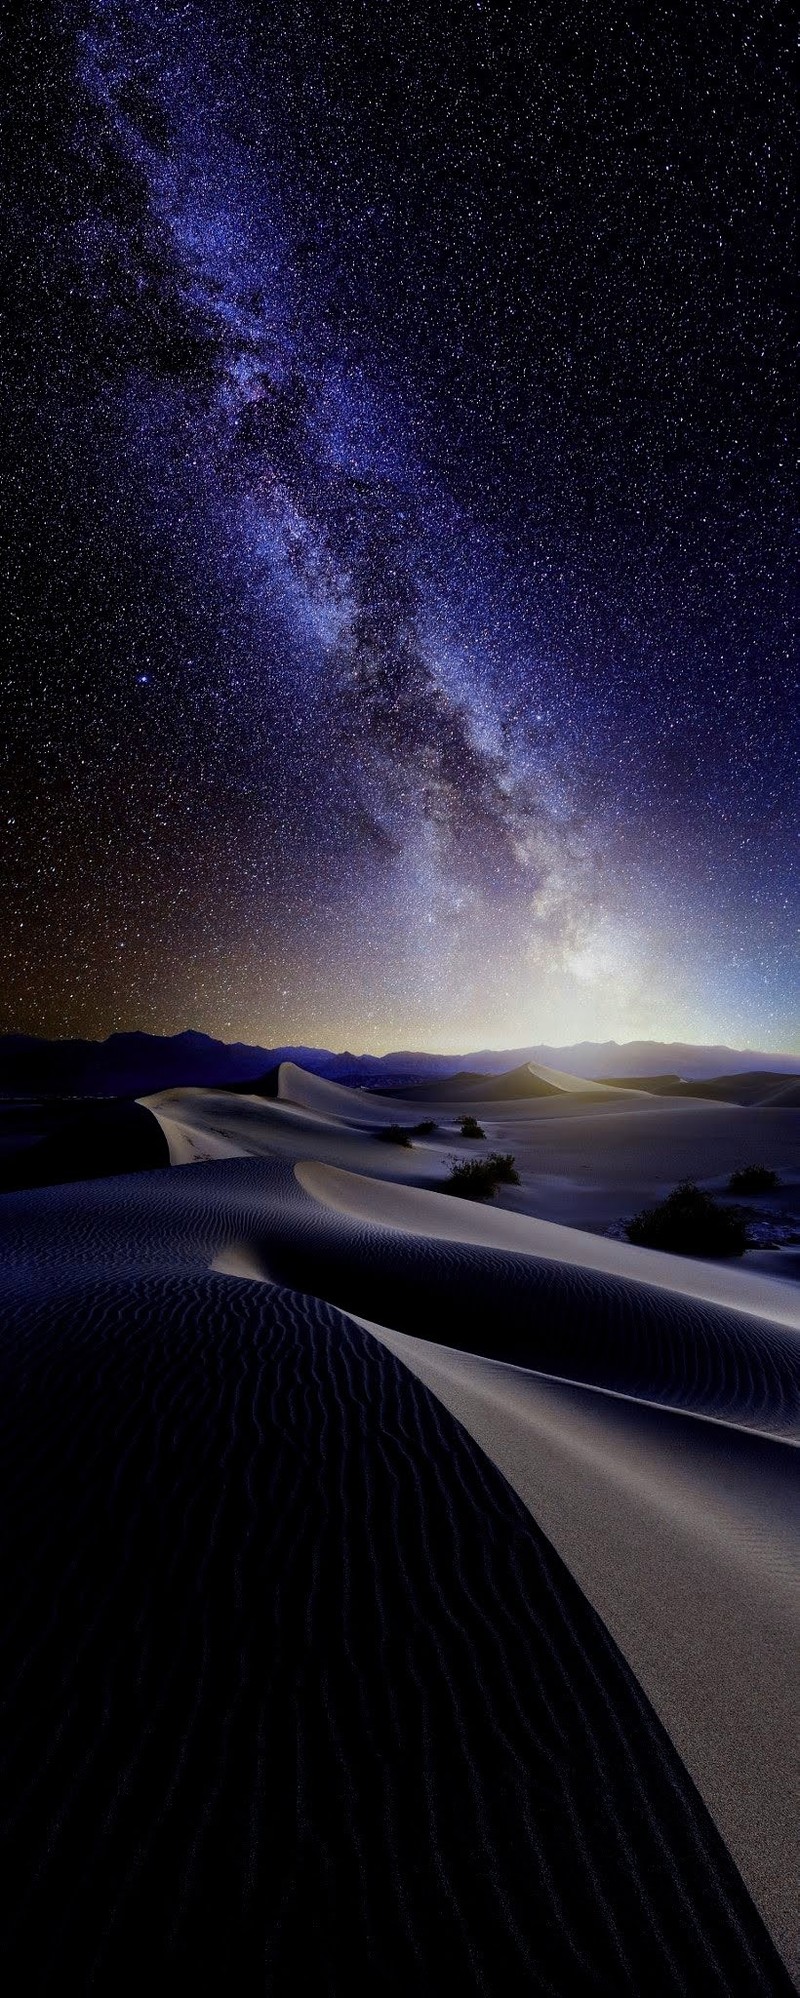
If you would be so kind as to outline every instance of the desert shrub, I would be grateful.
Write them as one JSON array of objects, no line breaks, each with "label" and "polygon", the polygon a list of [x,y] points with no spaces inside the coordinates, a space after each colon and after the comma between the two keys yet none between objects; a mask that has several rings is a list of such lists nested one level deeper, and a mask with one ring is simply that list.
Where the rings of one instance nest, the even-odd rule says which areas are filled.
[{"label": "desert shrub", "polygon": [[498,1183],[488,1160],[479,1159],[460,1161],[453,1159],[448,1179],[444,1183],[443,1191],[469,1199],[477,1200],[494,1197]]},{"label": "desert shrub", "polygon": [[377,1131],[376,1136],[383,1142],[410,1148],[411,1140],[409,1130],[396,1124],[392,1124]]},{"label": "desert shrub", "polygon": [[771,1192],[779,1186],[780,1182],[778,1172],[759,1164],[750,1164],[737,1169],[732,1173],[728,1182],[728,1191],[733,1193],[756,1194]]},{"label": "desert shrub", "polygon": [[414,1135],[425,1136],[432,1134],[437,1130],[437,1125],[435,1121],[431,1119],[425,1119],[410,1128]]},{"label": "desert shrub", "polygon": [[625,1231],[628,1239],[633,1243],[679,1254],[713,1258],[739,1257],[747,1247],[746,1221],[739,1211],[721,1206],[692,1182],[686,1181],[678,1185],[668,1197],[653,1207],[644,1209],[628,1223]]},{"label": "desert shrub", "polygon": [[484,1130],[474,1116],[466,1115],[460,1119],[460,1127],[461,1135],[468,1139],[484,1139],[486,1134]]},{"label": "desert shrub", "polygon": [[455,1156],[451,1161],[451,1170],[442,1190],[469,1199],[493,1198],[499,1184],[520,1184],[513,1156],[494,1153],[483,1159],[460,1160]]},{"label": "desert shrub", "polygon": [[497,1183],[520,1185],[520,1177],[515,1165],[515,1160],[512,1154],[490,1153],[486,1163],[491,1166]]}]

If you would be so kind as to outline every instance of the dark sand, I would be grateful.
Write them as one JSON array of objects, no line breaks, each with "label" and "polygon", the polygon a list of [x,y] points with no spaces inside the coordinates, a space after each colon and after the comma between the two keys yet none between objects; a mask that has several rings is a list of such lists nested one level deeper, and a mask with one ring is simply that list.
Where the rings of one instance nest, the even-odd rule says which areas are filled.
[{"label": "dark sand", "polygon": [[3,1596],[13,1612],[6,1662],[10,1746],[3,1781],[10,1922],[18,1991],[179,1989],[282,1992],[435,1992],[781,1993],[790,1986],[690,1779],[604,1627],[509,1487],[436,1400],[392,1356],[335,1311],[288,1292],[212,1277],[92,1281],[63,1296],[7,1300],[2,1409],[13,1537]]},{"label": "dark sand", "polygon": [[117,1099],[106,1102],[51,1102],[11,1103],[0,1105],[0,1193],[22,1188],[55,1184],[145,1170],[170,1163],[169,1147],[157,1118],[149,1109],[133,1099]]}]

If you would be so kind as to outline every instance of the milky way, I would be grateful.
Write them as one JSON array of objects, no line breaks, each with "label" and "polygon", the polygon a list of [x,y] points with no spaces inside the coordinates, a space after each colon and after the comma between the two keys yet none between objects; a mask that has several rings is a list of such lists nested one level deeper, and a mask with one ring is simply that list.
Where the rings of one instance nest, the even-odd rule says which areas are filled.
[{"label": "milky way", "polygon": [[6,141],[11,244],[3,457],[11,612],[10,920],[4,927],[4,1025],[53,1032],[197,1026],[246,1039],[447,1047],[650,1034],[789,1048],[797,1042],[797,734],[788,601],[788,61],[776,8],[560,6],[206,6],[150,4],[32,8],[13,45]]}]

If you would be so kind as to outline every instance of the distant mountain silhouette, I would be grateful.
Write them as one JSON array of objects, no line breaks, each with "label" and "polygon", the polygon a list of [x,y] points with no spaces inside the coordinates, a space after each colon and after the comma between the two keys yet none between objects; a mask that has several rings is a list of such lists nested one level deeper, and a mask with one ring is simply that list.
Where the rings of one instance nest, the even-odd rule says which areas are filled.
[{"label": "distant mountain silhouette", "polygon": [[478,1087],[482,1076],[505,1075],[533,1062],[588,1079],[623,1080],[674,1088],[694,1079],[728,1078],[745,1070],[789,1088],[800,1074],[800,1057],[685,1044],[590,1042],[559,1048],[544,1046],[447,1056],[406,1050],[381,1056],[340,1053],[299,1045],[268,1048],[238,1043],[224,1043],[196,1030],[165,1037],[135,1031],[114,1034],[102,1042],[80,1039],[49,1040],[24,1034],[0,1035],[0,1093],[11,1096],[136,1096],[179,1085],[230,1087],[249,1083],[267,1094],[271,1072],[286,1060],[332,1080],[371,1088],[400,1089],[464,1073]]}]

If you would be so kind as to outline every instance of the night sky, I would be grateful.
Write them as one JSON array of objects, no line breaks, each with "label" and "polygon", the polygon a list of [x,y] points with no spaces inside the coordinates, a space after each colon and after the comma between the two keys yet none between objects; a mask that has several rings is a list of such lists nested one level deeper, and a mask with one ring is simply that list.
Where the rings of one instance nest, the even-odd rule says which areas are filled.
[{"label": "night sky", "polygon": [[33,3],[5,49],[10,88],[4,135],[8,255],[2,377],[2,459],[10,893],[4,897],[2,1027],[54,1034],[193,1028],[257,1042],[449,1049],[646,1035],[798,1050],[798,724],[791,649],[789,420],[790,114],[788,12],[763,3],[499,5],[499,0],[79,4]]}]

